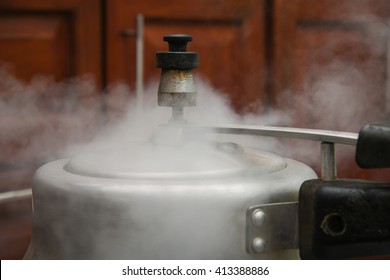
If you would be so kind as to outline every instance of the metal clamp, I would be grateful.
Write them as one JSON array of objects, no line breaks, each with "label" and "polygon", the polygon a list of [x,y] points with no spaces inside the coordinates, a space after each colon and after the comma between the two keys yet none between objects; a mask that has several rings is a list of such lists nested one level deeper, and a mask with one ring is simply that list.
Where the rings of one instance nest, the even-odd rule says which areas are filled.
[{"label": "metal clamp", "polygon": [[298,202],[288,202],[284,203],[278,203],[268,204],[250,207],[247,211],[246,216],[246,248],[248,253],[257,254],[275,251],[298,248]]}]

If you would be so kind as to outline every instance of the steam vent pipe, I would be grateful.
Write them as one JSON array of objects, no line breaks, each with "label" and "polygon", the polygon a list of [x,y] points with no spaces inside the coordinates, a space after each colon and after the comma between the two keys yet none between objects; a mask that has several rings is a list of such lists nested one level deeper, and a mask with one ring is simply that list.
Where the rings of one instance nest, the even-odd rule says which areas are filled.
[{"label": "steam vent pipe", "polygon": [[192,36],[184,34],[174,34],[162,37],[164,41],[168,42],[169,46],[169,51],[159,52],[156,53],[156,67],[162,69],[158,92],[158,105],[163,106],[172,107],[172,117],[170,121],[177,122],[184,122],[183,113],[183,108],[196,106],[196,89],[192,69],[199,67],[199,58],[197,52],[186,52],[187,43],[192,41]]}]

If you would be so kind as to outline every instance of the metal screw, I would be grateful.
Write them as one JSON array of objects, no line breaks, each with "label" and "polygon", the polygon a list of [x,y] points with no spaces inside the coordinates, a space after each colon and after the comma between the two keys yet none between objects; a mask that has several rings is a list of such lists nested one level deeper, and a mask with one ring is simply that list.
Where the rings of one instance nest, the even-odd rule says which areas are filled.
[{"label": "metal screw", "polygon": [[264,251],[265,247],[265,243],[266,243],[264,239],[260,237],[256,237],[252,242],[252,246],[253,250],[257,253],[260,253]]},{"label": "metal screw", "polygon": [[252,222],[254,225],[258,227],[263,225],[265,220],[266,215],[262,210],[258,209],[252,213]]}]

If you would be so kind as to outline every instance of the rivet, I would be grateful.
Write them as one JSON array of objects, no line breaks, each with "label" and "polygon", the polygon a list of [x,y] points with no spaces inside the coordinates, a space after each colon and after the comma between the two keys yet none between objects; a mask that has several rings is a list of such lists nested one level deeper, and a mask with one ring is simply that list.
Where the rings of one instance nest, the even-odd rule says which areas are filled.
[{"label": "rivet", "polygon": [[265,247],[265,242],[266,244],[265,240],[260,237],[256,237],[252,242],[252,246],[253,250],[257,253],[260,253],[264,251]]},{"label": "rivet", "polygon": [[262,226],[264,223],[266,214],[261,210],[259,208],[252,213],[252,223],[256,226]]}]

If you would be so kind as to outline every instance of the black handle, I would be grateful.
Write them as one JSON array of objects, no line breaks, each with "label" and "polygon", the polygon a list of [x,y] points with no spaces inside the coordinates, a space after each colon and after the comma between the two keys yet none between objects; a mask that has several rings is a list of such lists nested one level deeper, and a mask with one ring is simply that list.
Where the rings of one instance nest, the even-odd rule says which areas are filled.
[{"label": "black handle", "polygon": [[299,194],[299,244],[301,259],[345,259],[369,257],[390,256],[390,184],[353,180],[324,181],[320,180],[309,180],[302,184]]},{"label": "black handle", "polygon": [[383,168],[390,167],[390,122],[379,122],[377,123],[372,123],[366,125],[360,130],[356,148],[356,161],[359,166],[363,168]]},{"label": "black handle", "polygon": [[[336,180],[330,181],[310,180],[303,183],[299,192],[299,244],[301,259],[340,259],[369,257],[390,256],[390,183],[380,183],[358,180]],[[390,122],[366,124],[359,133],[356,149],[356,161],[361,168],[379,168],[390,167]]]}]

